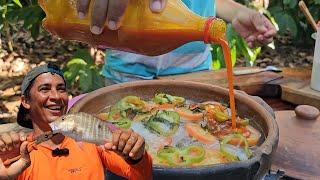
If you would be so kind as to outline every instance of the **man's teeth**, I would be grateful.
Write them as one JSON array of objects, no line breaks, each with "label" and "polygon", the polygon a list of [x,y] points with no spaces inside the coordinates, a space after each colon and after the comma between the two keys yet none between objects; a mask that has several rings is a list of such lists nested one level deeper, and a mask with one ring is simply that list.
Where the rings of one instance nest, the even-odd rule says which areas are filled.
[{"label": "man's teeth", "polygon": [[63,108],[60,106],[48,106],[48,109],[53,110],[61,110]]}]

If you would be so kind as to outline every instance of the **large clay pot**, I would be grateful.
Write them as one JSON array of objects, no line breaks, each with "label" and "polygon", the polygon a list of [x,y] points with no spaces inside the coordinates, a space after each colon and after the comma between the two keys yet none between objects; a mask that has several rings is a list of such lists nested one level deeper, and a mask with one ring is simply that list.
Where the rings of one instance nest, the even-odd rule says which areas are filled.
[{"label": "large clay pot", "polygon": [[[279,136],[278,127],[275,120],[264,107],[255,101],[247,95],[235,92],[237,111],[238,115],[252,119],[253,125],[260,128],[265,138],[255,152],[253,158],[246,161],[197,167],[189,168],[170,168],[155,165],[153,169],[154,179],[177,180],[212,179],[233,179],[237,180],[242,179],[261,179],[268,171],[271,165],[271,160],[277,147]],[[115,103],[125,96],[130,95],[135,95],[144,98],[151,98],[157,93],[166,93],[181,96],[197,102],[210,101],[214,100],[229,103],[228,90],[220,87],[199,83],[181,81],[163,80],[151,80],[149,81],[143,81],[114,85],[97,90],[90,93],[79,101],[71,108],[70,112],[79,112],[96,113],[103,109],[104,107]]]}]

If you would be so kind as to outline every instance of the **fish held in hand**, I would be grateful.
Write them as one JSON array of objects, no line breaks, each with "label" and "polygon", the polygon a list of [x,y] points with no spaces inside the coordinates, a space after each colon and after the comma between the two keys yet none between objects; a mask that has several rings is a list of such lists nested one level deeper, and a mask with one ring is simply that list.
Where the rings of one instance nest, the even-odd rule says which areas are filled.
[{"label": "fish held in hand", "polygon": [[72,138],[78,141],[83,141],[100,145],[105,144],[108,140],[112,141],[112,133],[119,128],[108,122],[99,119],[92,115],[86,113],[80,112],[81,113],[67,114],[62,116],[53,122],[49,124],[51,126],[53,133],[60,133],[64,135]]}]

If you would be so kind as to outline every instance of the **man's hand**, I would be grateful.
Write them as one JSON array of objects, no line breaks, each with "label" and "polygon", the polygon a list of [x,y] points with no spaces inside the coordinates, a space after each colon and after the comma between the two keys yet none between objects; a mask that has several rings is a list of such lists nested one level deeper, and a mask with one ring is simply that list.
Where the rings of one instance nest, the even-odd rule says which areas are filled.
[{"label": "man's hand", "polygon": [[112,142],[108,143],[105,144],[105,149],[109,150],[113,150],[125,157],[129,157],[133,160],[137,160],[141,159],[144,154],[145,150],[145,141],[143,137],[136,133],[131,130],[124,130],[120,129],[113,133],[113,137]]},{"label": "man's hand", "polygon": [[259,45],[271,43],[273,40],[273,38],[277,32],[276,28],[275,28],[269,20],[263,15],[256,11],[249,9],[245,10],[247,11],[240,11],[232,21],[232,24],[234,28],[247,42],[249,47],[253,47]]},{"label": "man's hand", "polygon": [[[92,8],[91,27],[91,32],[94,34],[101,34],[102,31],[105,23],[107,21],[108,28],[111,30],[117,30],[121,25],[121,20],[127,7],[129,0],[95,0]],[[161,12],[164,8],[166,6],[167,0],[150,0],[150,8],[152,12]],[[78,14],[80,18],[82,18],[87,14],[90,2],[90,0],[78,0]]]},{"label": "man's hand", "polygon": [[26,136],[25,134],[21,132],[22,133],[9,132],[11,133],[5,133],[0,135],[0,146],[1,156],[11,154],[11,153],[16,151],[20,152],[21,157],[20,158],[20,159],[14,162],[8,166],[4,166],[4,165],[1,159],[0,160],[0,179],[12,179],[14,178],[23,172],[30,164],[31,163],[29,153],[27,149],[28,142],[26,140]]}]

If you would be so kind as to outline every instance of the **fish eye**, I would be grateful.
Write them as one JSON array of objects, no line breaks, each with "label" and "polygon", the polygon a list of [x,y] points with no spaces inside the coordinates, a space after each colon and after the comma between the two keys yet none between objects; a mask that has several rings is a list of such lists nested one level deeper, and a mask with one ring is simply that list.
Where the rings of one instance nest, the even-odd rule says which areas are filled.
[{"label": "fish eye", "polygon": [[62,120],[63,121],[66,119],[63,117]]}]

